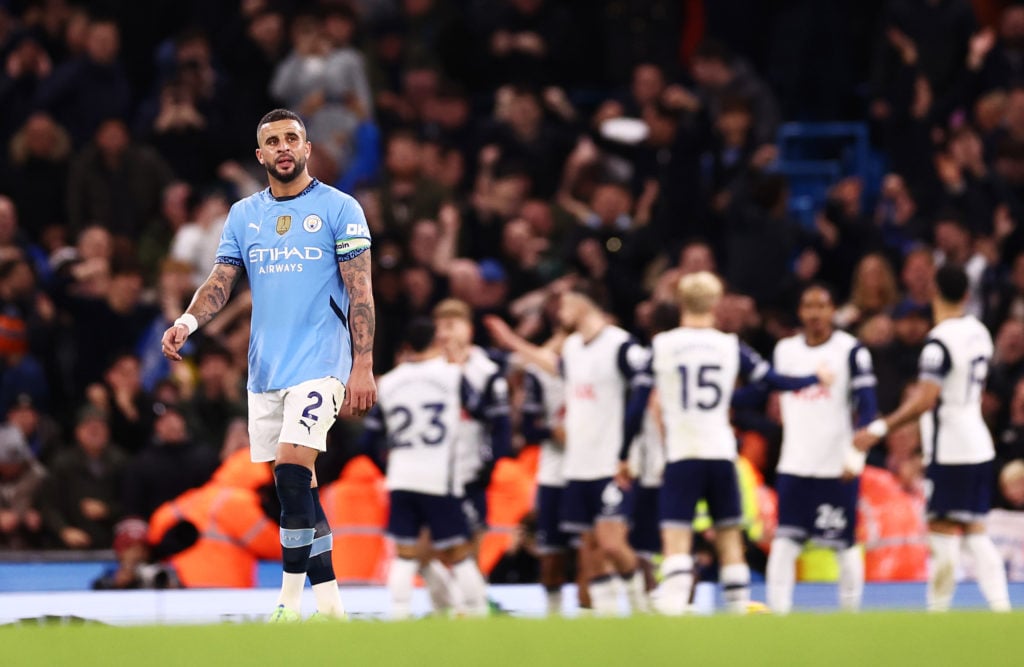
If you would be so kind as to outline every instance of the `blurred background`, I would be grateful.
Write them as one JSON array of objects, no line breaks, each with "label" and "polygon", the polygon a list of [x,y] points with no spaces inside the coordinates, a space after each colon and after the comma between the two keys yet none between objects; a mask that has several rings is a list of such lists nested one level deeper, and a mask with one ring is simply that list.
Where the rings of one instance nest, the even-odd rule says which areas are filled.
[{"label": "blurred background", "polygon": [[[360,200],[374,236],[378,373],[392,367],[404,323],[450,295],[468,301],[477,317],[499,313],[534,341],[551,334],[550,299],[563,275],[581,274],[604,284],[615,320],[645,341],[681,274],[716,270],[729,285],[718,320],[764,354],[795,328],[795,302],[803,286],[821,280],[836,289],[839,326],[859,336],[875,355],[881,411],[890,411],[916,373],[916,358],[929,327],[933,267],[957,263],[971,276],[969,309],[991,328],[997,347],[984,409],[998,447],[997,505],[992,528],[1014,578],[1024,579],[1024,8],[1024,4],[995,0],[325,0],[168,0],[130,1],[3,0],[0,10],[0,421],[0,558],[8,563],[79,560],[87,565],[69,586],[136,587],[185,585],[251,586],[262,580],[254,564],[279,548],[251,537],[277,518],[266,468],[246,466],[245,389],[249,301],[243,285],[221,316],[189,341],[186,364],[168,365],[158,340],[209,272],[229,204],[267,186],[254,154],[256,121],[269,109],[284,105],[303,115],[314,148],[310,171]],[[874,450],[862,485],[861,536],[866,541],[869,580],[923,580],[926,556],[920,440],[910,426]],[[354,451],[359,421],[341,420],[318,470],[336,532],[339,581],[379,581],[388,548],[380,531],[387,511],[379,473]],[[502,462],[491,485],[491,524],[482,564],[522,577],[515,554],[529,554],[535,448],[518,437],[518,458]],[[773,477],[781,435],[777,405],[737,417],[754,550],[769,543],[774,522]],[[209,582],[180,556],[213,534],[232,536],[230,557],[249,578]],[[810,562],[804,578],[835,576]]]}]

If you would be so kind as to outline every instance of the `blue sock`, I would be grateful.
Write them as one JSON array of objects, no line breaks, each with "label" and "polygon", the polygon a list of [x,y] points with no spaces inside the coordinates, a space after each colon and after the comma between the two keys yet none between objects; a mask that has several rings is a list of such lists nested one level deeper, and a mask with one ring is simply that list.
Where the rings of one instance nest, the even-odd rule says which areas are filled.
[{"label": "blue sock", "polygon": [[293,464],[278,464],[274,471],[276,488],[281,505],[281,540],[283,556],[283,570],[288,573],[305,574],[314,537],[315,512],[310,489],[312,478],[312,471],[304,466]]},{"label": "blue sock", "polygon": [[315,532],[308,564],[307,573],[311,586],[331,581],[335,579],[332,560],[332,535],[330,526],[320,501],[318,487],[310,488],[315,515]]}]

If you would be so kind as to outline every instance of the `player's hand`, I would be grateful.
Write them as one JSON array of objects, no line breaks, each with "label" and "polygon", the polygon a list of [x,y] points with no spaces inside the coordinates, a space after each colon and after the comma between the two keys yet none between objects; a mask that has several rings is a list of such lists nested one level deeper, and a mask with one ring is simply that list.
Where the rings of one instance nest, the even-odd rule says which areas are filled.
[{"label": "player's hand", "polygon": [[866,428],[861,428],[854,435],[853,444],[856,449],[860,451],[866,451],[876,444],[881,439],[877,436],[868,432]]},{"label": "player's hand", "polygon": [[377,389],[372,371],[366,367],[356,366],[352,370],[346,392],[345,403],[349,408],[353,416],[364,417],[375,404],[377,400]]},{"label": "player's hand", "polygon": [[163,335],[161,343],[164,356],[171,360],[178,361],[182,359],[179,352],[189,335],[188,328],[182,324],[176,324],[167,329]]},{"label": "player's hand", "polygon": [[109,513],[109,507],[103,501],[93,498],[82,498],[80,502],[80,511],[85,518],[92,520],[101,520],[107,517]]},{"label": "player's hand", "polygon": [[65,545],[71,548],[86,548],[92,544],[91,538],[87,533],[80,529],[72,527],[66,527],[60,531],[60,536]]},{"label": "player's hand", "polygon": [[627,461],[620,461],[614,479],[615,484],[622,490],[627,491],[631,488],[633,480],[632,472]]},{"label": "player's hand", "polygon": [[819,384],[825,387],[831,386],[835,379],[835,375],[831,368],[826,364],[822,363],[816,370],[816,374]]}]

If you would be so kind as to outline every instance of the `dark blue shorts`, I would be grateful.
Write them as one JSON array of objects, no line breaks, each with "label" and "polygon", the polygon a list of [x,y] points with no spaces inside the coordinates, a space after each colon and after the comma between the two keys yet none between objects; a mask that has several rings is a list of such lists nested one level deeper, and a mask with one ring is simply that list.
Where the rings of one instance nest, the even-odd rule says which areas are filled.
[{"label": "dark blue shorts", "polygon": [[951,465],[932,463],[927,467],[927,478],[930,488],[927,506],[927,519],[944,519],[964,523],[971,523],[982,521],[989,510],[991,505],[992,490],[995,483],[993,461],[989,461],[976,464]]},{"label": "dark blue shorts", "polygon": [[660,498],[660,522],[662,527],[691,527],[699,499],[705,499],[714,525],[719,528],[742,525],[743,518],[737,472],[733,461],[717,459],[688,459],[680,461],[668,463],[665,468]]},{"label": "dark blue shorts", "polygon": [[470,485],[465,488],[464,499],[462,505],[471,534],[487,530],[487,488],[482,485]]},{"label": "dark blue shorts", "polygon": [[538,549],[541,554],[557,553],[565,550],[569,545],[569,535],[561,529],[561,509],[564,491],[564,487],[538,486],[536,500],[537,532],[537,541]]},{"label": "dark blue shorts", "polygon": [[560,526],[563,531],[571,533],[582,533],[591,530],[597,521],[608,520],[628,521],[632,513],[633,493],[622,489],[610,478],[593,480],[570,480],[563,493],[562,510]]},{"label": "dark blue shorts", "polygon": [[387,533],[397,544],[408,545],[417,543],[422,527],[429,528],[432,542],[435,548],[444,549],[461,543],[467,540],[470,533],[462,507],[462,499],[452,496],[439,496],[410,491],[392,490],[390,494],[390,506]]},{"label": "dark blue shorts", "polygon": [[778,501],[779,524],[775,534],[802,543],[809,540],[820,546],[844,550],[855,543],[856,516],[859,490],[859,479],[846,481],[836,478],[813,478],[780,473],[777,477],[776,486]]},{"label": "dark blue shorts", "polygon": [[639,553],[646,556],[651,556],[661,552],[661,538],[659,522],[659,500],[661,492],[660,487],[650,487],[638,486],[635,491],[634,506],[631,529],[629,539],[631,546]]}]

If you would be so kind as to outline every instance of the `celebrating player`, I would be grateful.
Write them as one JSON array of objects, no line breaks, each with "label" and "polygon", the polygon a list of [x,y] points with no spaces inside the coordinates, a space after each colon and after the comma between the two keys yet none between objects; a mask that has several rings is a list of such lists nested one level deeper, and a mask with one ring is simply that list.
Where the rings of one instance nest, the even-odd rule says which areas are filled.
[{"label": "celebrating player", "polygon": [[407,341],[413,355],[381,378],[379,404],[367,419],[363,446],[368,448],[375,436],[388,434],[387,485],[391,495],[388,533],[396,542],[396,556],[391,565],[388,578],[395,620],[408,617],[415,574],[419,568],[416,545],[422,528],[429,528],[433,546],[451,569],[449,596],[457,613],[483,615],[487,613],[486,585],[473,557],[468,522],[462,507],[464,478],[460,466],[454,466],[462,408],[473,414],[480,412],[479,400],[458,366],[447,362],[434,342],[435,327],[430,320],[421,319],[411,322]]},{"label": "celebrating player", "polygon": [[643,611],[647,606],[643,573],[639,569],[637,556],[628,543],[628,523],[632,508],[632,489],[615,481],[618,454],[639,430],[650,388],[649,353],[625,331],[609,324],[599,305],[601,296],[590,283],[579,282],[560,297],[559,314],[561,325],[574,332],[566,338],[560,356],[552,350],[532,345],[514,333],[501,319],[492,316],[485,321],[496,343],[519,354],[551,374],[561,371],[566,385],[565,447],[564,472],[567,483],[562,500],[562,530],[582,534],[582,547],[588,555],[587,571],[594,574],[588,585],[594,611],[601,616],[617,613],[617,594],[609,567],[624,581],[632,610]]},{"label": "celebrating player", "polygon": [[[716,546],[720,561],[720,577],[728,610],[745,613],[749,602],[750,572],[743,555],[741,498],[735,463],[737,452],[736,438],[729,423],[730,402],[738,375],[751,382],[763,382],[776,389],[797,390],[820,382],[827,385],[831,378],[824,368],[818,374],[799,378],[777,375],[765,361],[739,341],[737,336],[714,329],[714,309],[724,292],[719,278],[708,272],[698,272],[681,278],[677,292],[682,309],[681,327],[654,336],[652,347],[656,402],[665,430],[666,460],[660,504],[663,549],[662,582],[653,595],[655,608],[662,614],[679,615],[686,611],[693,584],[692,525],[698,500],[705,499],[716,530]],[[628,450],[619,455],[624,467]]]},{"label": "celebrating player", "polygon": [[162,351],[171,360],[181,360],[179,351],[187,338],[222,310],[244,269],[248,275],[252,294],[252,324],[249,349],[248,403],[252,461],[275,461],[275,482],[281,505],[281,538],[284,570],[278,606],[269,619],[273,622],[299,621],[302,590],[308,572],[321,617],[342,617],[344,613],[331,562],[331,532],[319,500],[313,462],[326,447],[327,433],[344,403],[356,416],[364,416],[377,400],[372,365],[375,318],[371,284],[370,235],[361,207],[351,197],[311,177],[306,166],[312,148],[300,117],[290,111],[278,108],[266,114],[258,123],[256,157],[268,173],[269,188],[235,203],[228,214],[212,273],[197,291],[187,311],[163,334]]},{"label": "celebrating player", "polygon": [[836,373],[831,387],[817,386],[781,395],[781,408],[784,431],[777,481],[779,524],[772,542],[767,568],[767,601],[773,612],[787,613],[792,607],[796,562],[806,541],[837,550],[839,565],[839,598],[841,609],[852,610],[859,608],[864,582],[863,557],[854,542],[859,480],[865,456],[853,448],[851,414],[855,413],[858,426],[866,425],[876,417],[875,381],[870,352],[848,333],[834,330],[832,323],[835,307],[830,291],[821,285],[812,285],[803,291],[798,309],[803,333],[780,341],[775,348],[773,367],[780,373],[805,376],[824,363]]},{"label": "celebrating player", "polygon": [[936,291],[932,304],[936,324],[929,334],[919,360],[919,380],[906,400],[891,414],[875,420],[855,434],[854,445],[865,451],[892,430],[919,418],[928,467],[926,475],[932,487],[927,506],[932,564],[929,574],[927,607],[933,611],[944,611],[950,608],[956,584],[956,574],[962,541],[975,559],[979,586],[991,609],[1002,612],[1010,609],[1005,570],[1001,557],[985,531],[984,518],[989,509],[993,480],[994,444],[982,416],[981,403],[994,344],[987,329],[975,317],[965,314],[964,306],[968,293],[968,279],[962,269],[947,264],[936,271]]}]

